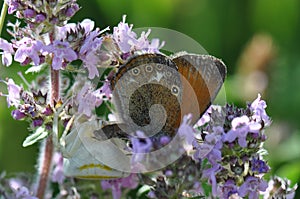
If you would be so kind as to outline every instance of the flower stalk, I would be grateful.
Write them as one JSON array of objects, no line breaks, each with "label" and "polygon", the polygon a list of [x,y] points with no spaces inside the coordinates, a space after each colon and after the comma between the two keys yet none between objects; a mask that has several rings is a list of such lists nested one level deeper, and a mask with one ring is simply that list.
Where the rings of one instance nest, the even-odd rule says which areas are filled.
[{"label": "flower stalk", "polygon": [[42,158],[39,172],[39,176],[37,192],[36,196],[39,198],[44,198],[45,192],[47,188],[49,179],[49,175],[51,170],[52,161],[53,151],[53,147],[52,136],[50,135],[46,140],[44,145],[42,145],[40,150],[41,150],[43,157],[40,158]]},{"label": "flower stalk", "polygon": [[[45,194],[45,190],[46,190],[49,179],[49,175],[51,171],[51,168],[54,151],[52,135],[51,133],[46,140],[46,141],[45,145],[42,145],[41,150],[44,153],[40,153],[43,155],[42,160],[40,167],[41,169],[39,175],[39,179],[37,193],[37,197],[42,199]],[[55,104],[59,99],[60,94],[59,93],[60,84],[59,77],[59,70],[54,70],[51,66],[50,71],[50,79],[51,85],[50,89],[51,95],[50,101],[51,100],[50,104],[55,107]]]},{"label": "flower stalk", "polygon": [[3,1],[2,11],[1,9],[0,24],[0,37],[2,32],[2,31],[4,23],[5,18],[7,11],[8,7],[6,3],[4,2]]}]

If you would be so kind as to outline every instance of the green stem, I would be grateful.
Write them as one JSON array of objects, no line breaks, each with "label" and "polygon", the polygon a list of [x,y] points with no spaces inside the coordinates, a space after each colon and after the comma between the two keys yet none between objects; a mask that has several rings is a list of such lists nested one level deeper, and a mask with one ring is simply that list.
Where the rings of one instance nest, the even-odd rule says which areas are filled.
[{"label": "green stem", "polygon": [[2,31],[6,15],[8,7],[8,5],[4,2],[3,1],[2,11],[1,9],[0,24],[0,37],[2,32]]}]

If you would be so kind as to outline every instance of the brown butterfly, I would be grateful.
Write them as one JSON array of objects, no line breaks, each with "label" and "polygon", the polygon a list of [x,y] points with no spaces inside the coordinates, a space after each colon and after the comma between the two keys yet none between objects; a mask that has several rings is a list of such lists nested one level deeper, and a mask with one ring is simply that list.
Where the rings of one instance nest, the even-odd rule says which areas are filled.
[{"label": "brown butterfly", "polygon": [[138,130],[143,131],[147,136],[162,135],[174,136],[181,122],[183,116],[192,112],[193,118],[192,123],[194,125],[211,104],[217,95],[224,81],[226,74],[226,66],[222,61],[212,56],[208,55],[189,54],[184,52],[180,52],[170,57],[160,54],[144,54],[135,56],[131,58],[123,65],[119,69],[110,81],[113,94],[113,103],[115,106],[117,118],[120,124],[112,124],[104,126],[102,130],[108,138],[117,137],[125,137],[129,134],[133,134]]}]

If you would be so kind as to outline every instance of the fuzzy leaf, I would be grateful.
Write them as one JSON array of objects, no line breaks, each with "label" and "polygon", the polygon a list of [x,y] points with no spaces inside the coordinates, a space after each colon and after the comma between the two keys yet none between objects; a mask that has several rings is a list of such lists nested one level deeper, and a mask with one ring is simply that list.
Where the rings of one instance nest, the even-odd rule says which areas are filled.
[{"label": "fuzzy leaf", "polygon": [[31,145],[44,138],[48,135],[48,133],[45,129],[44,127],[40,127],[36,129],[34,133],[28,136],[24,141],[22,145],[24,147],[30,146]]},{"label": "fuzzy leaf", "polygon": [[43,69],[48,65],[44,63],[36,66],[32,66],[26,70],[25,74],[32,73],[37,73],[43,70]]}]

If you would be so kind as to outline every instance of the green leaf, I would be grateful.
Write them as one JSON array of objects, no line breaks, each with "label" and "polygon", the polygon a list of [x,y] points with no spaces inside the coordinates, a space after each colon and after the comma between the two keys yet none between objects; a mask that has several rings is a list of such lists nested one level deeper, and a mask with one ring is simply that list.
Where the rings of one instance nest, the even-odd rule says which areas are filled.
[{"label": "green leaf", "polygon": [[44,138],[48,135],[48,133],[45,129],[44,127],[40,127],[36,129],[34,133],[28,136],[24,141],[22,146],[25,147],[29,146]]},{"label": "green leaf", "polygon": [[26,70],[25,73],[25,74],[32,73],[37,73],[43,70],[47,65],[48,64],[44,63],[36,66],[33,66]]}]

